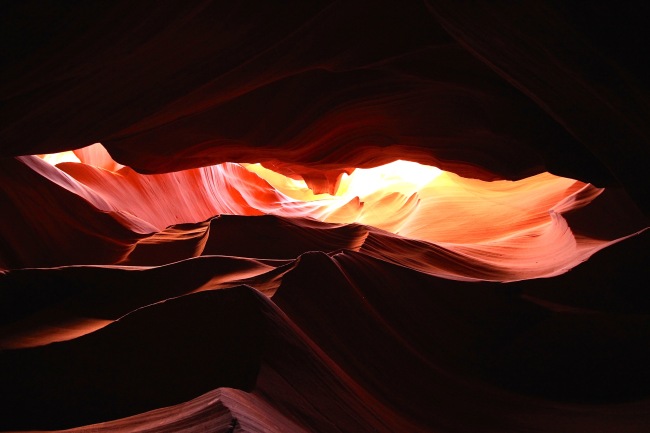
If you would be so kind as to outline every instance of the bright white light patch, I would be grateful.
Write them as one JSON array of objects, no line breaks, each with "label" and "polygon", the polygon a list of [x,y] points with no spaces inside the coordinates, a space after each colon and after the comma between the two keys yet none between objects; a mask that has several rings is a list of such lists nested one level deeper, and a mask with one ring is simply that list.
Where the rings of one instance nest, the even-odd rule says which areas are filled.
[{"label": "bright white light patch", "polygon": [[42,154],[38,156],[50,164],[54,165],[65,162],[74,162],[78,163],[82,161],[75,155],[73,151],[65,151],[57,153],[49,154]]},{"label": "bright white light patch", "polygon": [[440,175],[443,171],[435,167],[423,165],[408,161],[398,160],[391,163],[368,169],[357,169],[350,175],[344,174],[336,195],[346,198],[363,197],[373,194],[379,190],[397,192],[407,195],[416,192]]},{"label": "bright white light patch", "polygon": [[265,168],[260,164],[241,164],[249,170],[257,174],[279,191],[292,198],[303,201],[327,200],[348,201],[356,196],[361,199],[379,192],[385,194],[395,192],[403,194],[408,196],[418,191],[438,177],[443,171],[435,167],[408,161],[398,160],[391,163],[368,169],[356,169],[351,175],[343,174],[338,190],[334,196],[327,194],[314,194],[303,180],[293,179]]}]

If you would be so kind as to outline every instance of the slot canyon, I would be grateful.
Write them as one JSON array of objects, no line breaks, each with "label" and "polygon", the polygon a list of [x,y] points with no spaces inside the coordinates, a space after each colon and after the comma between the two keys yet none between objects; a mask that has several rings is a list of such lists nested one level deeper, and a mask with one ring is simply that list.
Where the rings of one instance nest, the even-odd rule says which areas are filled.
[{"label": "slot canyon", "polygon": [[24,0],[0,5],[1,76],[0,87],[0,431],[294,433],[560,432],[643,433],[650,431],[650,64],[648,58],[650,7],[642,2],[393,0],[313,1],[136,1]]}]

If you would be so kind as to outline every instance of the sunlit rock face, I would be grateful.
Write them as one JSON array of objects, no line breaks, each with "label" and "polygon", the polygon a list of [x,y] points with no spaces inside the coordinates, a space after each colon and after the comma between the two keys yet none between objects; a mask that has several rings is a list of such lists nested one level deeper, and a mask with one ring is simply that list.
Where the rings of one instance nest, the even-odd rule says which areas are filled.
[{"label": "sunlit rock face", "polygon": [[[114,162],[100,143],[82,149],[58,154],[41,155],[42,159],[56,167],[48,167],[34,158],[21,160],[28,167],[37,167],[45,179],[59,180],[58,186],[72,193],[78,191],[100,211],[119,216],[125,228],[144,237],[125,247],[126,255],[105,264],[155,262],[155,246],[162,244],[169,248],[174,243],[196,243],[186,258],[202,255],[207,241],[212,235],[204,222],[222,214],[245,216],[272,215],[288,218],[312,219],[336,225],[319,225],[323,230],[349,224],[360,224],[371,239],[378,237],[419,241],[428,258],[420,258],[406,250],[397,255],[375,251],[385,259],[442,277],[461,279],[508,281],[558,275],[572,268],[600,249],[622,239],[613,237],[602,239],[573,233],[563,215],[587,205],[601,194],[602,190],[575,180],[558,177],[546,173],[517,181],[484,181],[463,178],[436,168],[406,161],[397,161],[370,169],[358,169],[342,176],[333,195],[325,193],[315,194],[304,181],[290,178],[257,164],[224,164],[163,174],[143,175]],[[371,243],[366,244],[359,240],[358,249],[372,251]],[[150,255],[148,262],[139,251],[146,245]],[[460,267],[445,264],[451,255]],[[43,263],[26,261],[22,266],[39,266]],[[53,231],[58,226],[52,215]],[[68,264],[63,256],[58,264]],[[432,251],[442,256],[435,260]]]},{"label": "sunlit rock face", "polygon": [[650,14],[644,5],[568,5],[551,2],[463,4],[437,0],[405,2],[184,3],[136,2],[17,2],[3,11],[0,149],[0,362],[0,430],[287,432],[646,432],[650,430],[650,298],[648,290],[648,106],[647,66],[639,60]]}]

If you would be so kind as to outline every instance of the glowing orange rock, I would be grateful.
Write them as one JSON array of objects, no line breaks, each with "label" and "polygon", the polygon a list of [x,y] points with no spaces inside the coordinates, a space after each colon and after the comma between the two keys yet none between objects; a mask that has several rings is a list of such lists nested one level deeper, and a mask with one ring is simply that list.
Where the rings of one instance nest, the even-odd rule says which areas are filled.
[{"label": "glowing orange rock", "polygon": [[[562,214],[589,205],[603,190],[581,182],[544,173],[517,181],[485,181],[464,178],[435,168],[406,161],[397,161],[370,169],[358,169],[342,175],[333,194],[314,192],[305,180],[276,173],[260,164],[225,164],[162,174],[143,175],[116,164],[99,143],[74,152],[85,162],[65,162],[65,155],[41,156],[47,161],[55,163],[62,172],[47,174],[61,185],[102,209],[127,215],[160,231],[172,225],[202,222],[218,214],[253,216],[266,214],[295,218],[309,218],[336,224],[362,224],[425,243],[419,249],[435,251],[435,245],[446,251],[435,260],[439,264],[427,263],[434,256],[414,256],[410,251],[391,257],[392,247],[383,252],[387,260],[402,264],[408,263],[421,271],[451,278],[507,281],[557,275],[567,271],[618,239],[600,240],[574,235]],[[469,265],[464,272],[438,265],[448,260],[449,253]],[[193,245],[195,236],[174,235],[172,241],[187,239]],[[189,247],[200,255],[203,247]],[[152,244],[158,246],[162,238]]]}]

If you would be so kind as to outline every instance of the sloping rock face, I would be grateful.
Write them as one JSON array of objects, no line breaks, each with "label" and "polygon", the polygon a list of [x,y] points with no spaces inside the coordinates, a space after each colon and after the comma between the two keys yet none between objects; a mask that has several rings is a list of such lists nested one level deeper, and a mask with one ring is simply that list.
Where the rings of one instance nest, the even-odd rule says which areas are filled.
[{"label": "sloping rock face", "polygon": [[[470,4],[455,1],[245,2],[63,2],[29,0],[1,6],[0,144],[0,430],[281,432],[645,432],[650,430],[650,295],[647,289],[650,200],[646,164],[650,163],[650,71],[643,59],[650,9],[644,4],[567,4],[556,1]],[[404,177],[365,170],[389,163],[407,168]],[[423,168],[399,160],[439,167],[416,179]]]}]

